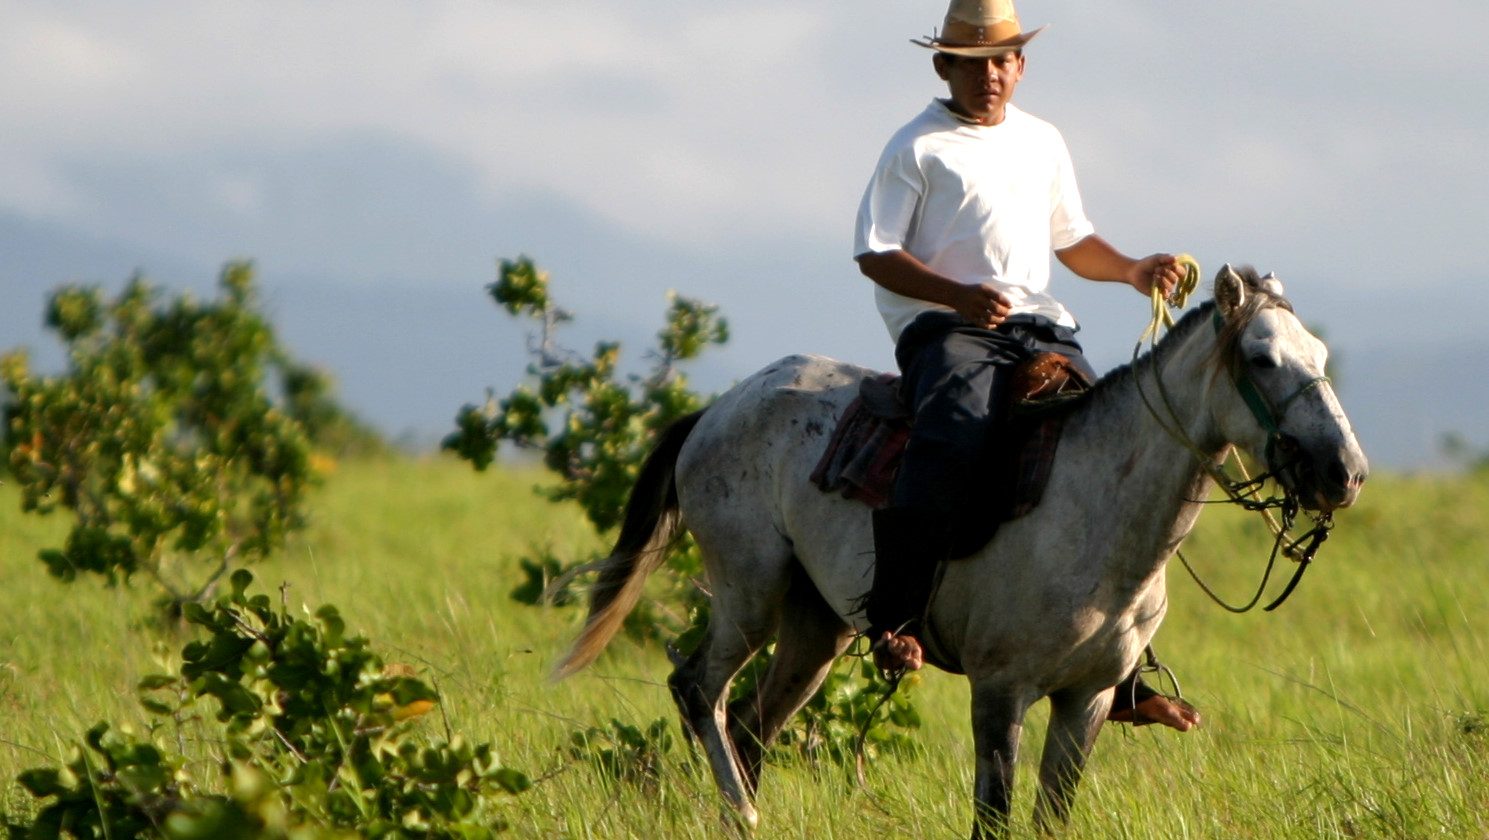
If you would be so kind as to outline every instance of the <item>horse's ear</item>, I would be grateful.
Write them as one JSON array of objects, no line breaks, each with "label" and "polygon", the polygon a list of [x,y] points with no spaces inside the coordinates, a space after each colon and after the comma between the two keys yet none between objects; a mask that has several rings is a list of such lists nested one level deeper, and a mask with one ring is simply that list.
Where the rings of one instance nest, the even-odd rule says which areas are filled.
[{"label": "horse's ear", "polygon": [[1245,283],[1239,274],[1227,263],[1220,270],[1217,274],[1214,283],[1214,296],[1222,314],[1228,318],[1242,305],[1246,294]]},{"label": "horse's ear", "polygon": [[1284,297],[1285,295],[1281,281],[1277,278],[1274,272],[1268,272],[1266,275],[1260,278],[1260,287],[1264,290],[1277,297]]}]

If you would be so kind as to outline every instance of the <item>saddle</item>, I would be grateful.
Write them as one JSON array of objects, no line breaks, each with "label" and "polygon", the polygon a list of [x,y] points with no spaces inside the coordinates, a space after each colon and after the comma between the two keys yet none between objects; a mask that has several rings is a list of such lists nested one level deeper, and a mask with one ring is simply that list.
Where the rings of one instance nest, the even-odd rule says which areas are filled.
[{"label": "saddle", "polygon": [[[1001,523],[1023,516],[1038,506],[1051,470],[1063,422],[1070,407],[1093,383],[1065,355],[1046,351],[1016,366],[1001,414],[1003,427],[991,438],[1005,443],[977,468],[986,474],[986,481],[977,482],[985,497],[976,501],[976,508],[990,512],[988,516],[957,523],[952,557],[970,555],[992,538]],[[886,507],[910,432],[912,413],[899,397],[899,376],[887,373],[863,379],[858,397],[846,408],[810,478],[823,492],[836,492],[876,509]]]}]

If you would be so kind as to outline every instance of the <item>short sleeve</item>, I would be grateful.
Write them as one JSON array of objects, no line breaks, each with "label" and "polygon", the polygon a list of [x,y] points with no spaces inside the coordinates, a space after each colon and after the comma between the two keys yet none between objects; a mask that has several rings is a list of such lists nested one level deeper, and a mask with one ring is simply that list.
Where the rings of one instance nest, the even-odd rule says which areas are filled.
[{"label": "short sleeve", "polygon": [[856,224],[853,256],[904,249],[925,189],[924,180],[917,165],[913,146],[890,144],[881,157],[861,201]]},{"label": "short sleeve", "polygon": [[1056,167],[1052,184],[1050,228],[1051,246],[1057,251],[1074,245],[1094,232],[1094,226],[1085,215],[1070,155],[1064,140],[1057,132],[1055,145],[1056,155]]}]

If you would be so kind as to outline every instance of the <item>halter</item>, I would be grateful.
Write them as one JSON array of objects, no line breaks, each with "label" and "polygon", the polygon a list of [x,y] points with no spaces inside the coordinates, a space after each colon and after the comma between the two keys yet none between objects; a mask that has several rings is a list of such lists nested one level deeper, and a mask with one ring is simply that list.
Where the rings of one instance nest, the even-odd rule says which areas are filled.
[{"label": "halter", "polygon": [[[1277,466],[1277,451],[1287,441],[1279,426],[1289,407],[1301,396],[1330,380],[1322,374],[1303,383],[1276,406],[1269,405],[1243,365],[1231,365],[1232,381],[1245,404],[1268,437],[1264,453],[1268,469],[1254,478],[1247,476],[1244,464],[1236,460],[1244,481],[1232,479],[1221,464],[1214,463],[1188,436],[1166,389],[1155,352],[1153,367],[1158,391],[1169,417],[1162,417],[1143,390],[1139,376],[1133,382],[1145,406],[1162,429],[1188,449],[1212,480],[1226,493],[1228,502],[1261,514],[1276,538],[1256,594],[1245,605],[1235,606],[1223,601],[1199,576],[1180,550],[1174,552],[1196,583],[1214,601],[1229,612],[1243,613],[1255,608],[1267,586],[1279,553],[1286,554],[1300,565],[1280,595],[1263,609],[1272,612],[1290,596],[1333,526],[1332,513],[1306,514],[1315,525],[1294,540],[1289,535],[1301,508],[1295,492],[1279,480],[1280,496],[1259,497],[1267,480],[1277,477],[1293,467],[1295,458]],[[1136,364],[1143,342],[1151,339],[1155,351],[1160,328],[1174,325],[1166,304],[1182,307],[1197,283],[1199,265],[1192,257],[1180,254],[1179,261],[1186,269],[1186,278],[1169,301],[1164,301],[1156,285],[1152,291],[1155,318],[1134,348],[1133,360]],[[1211,321],[1218,337],[1225,321],[1217,308]],[[1273,508],[1279,513],[1280,523],[1271,516]]]},{"label": "halter", "polygon": [[[1265,454],[1269,466],[1275,463],[1275,449],[1285,440],[1280,426],[1287,410],[1297,399],[1318,386],[1331,383],[1326,375],[1316,376],[1303,383],[1276,406],[1270,406],[1244,367],[1236,365],[1232,378],[1240,396],[1259,425],[1268,434]],[[1218,308],[1213,313],[1212,322],[1217,336],[1221,333],[1224,322]]]}]

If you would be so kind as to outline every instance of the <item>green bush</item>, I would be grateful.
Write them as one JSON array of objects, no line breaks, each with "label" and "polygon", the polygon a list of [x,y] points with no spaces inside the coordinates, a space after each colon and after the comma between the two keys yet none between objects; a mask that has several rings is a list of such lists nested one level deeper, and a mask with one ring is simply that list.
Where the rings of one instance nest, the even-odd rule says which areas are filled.
[{"label": "green bush", "polygon": [[252,268],[235,262],[221,272],[219,299],[201,302],[186,294],[164,302],[158,289],[136,277],[111,301],[95,287],[65,286],[50,296],[44,322],[67,346],[67,370],[51,377],[34,373],[23,349],[0,356],[4,411],[3,441],[12,480],[21,489],[23,510],[40,514],[68,511],[75,522],[63,545],[40,553],[50,573],[64,581],[92,573],[114,583],[144,574],[176,605],[207,596],[225,573],[268,555],[303,523],[303,497],[312,480],[311,444],[318,436],[342,446],[367,445],[368,432],[334,404],[326,377],[291,361],[256,305]]},{"label": "green bush", "polygon": [[[442,741],[418,737],[413,720],[433,708],[438,695],[408,668],[385,665],[361,636],[348,636],[336,608],[326,605],[299,619],[261,595],[248,595],[252,574],[242,569],[232,575],[230,590],[211,606],[187,604],[186,618],[206,635],[182,648],[180,673],[151,675],[140,682],[141,702],[157,722],[145,737],[100,724],[91,729],[61,767],[29,769],[17,779],[41,803],[30,821],[5,820],[12,837],[158,837],[180,838],[326,836],[468,838],[488,836],[504,828],[499,799],[530,787],[526,775],[501,765],[490,744],[473,745],[456,736]],[[192,779],[180,748],[166,745],[173,734],[175,744],[201,740],[211,752],[208,779]]]},{"label": "green bush", "polygon": [[[574,499],[599,532],[608,532],[619,523],[630,488],[656,435],[676,420],[703,407],[706,401],[688,388],[688,380],[675,366],[728,341],[728,323],[717,315],[717,308],[672,294],[648,375],[618,375],[619,342],[599,342],[587,359],[556,344],[556,329],[573,317],[556,306],[548,295],[548,275],[526,258],[501,263],[498,280],[487,287],[490,296],[508,313],[538,320],[541,331],[528,372],[537,382],[520,386],[498,402],[492,395],[483,406],[465,405],[456,418],[457,431],[446,438],[443,445],[483,470],[493,461],[500,442],[542,451],[545,465],[562,479],[557,486],[544,491],[555,501]],[[556,412],[561,415],[553,430],[546,419]]]},{"label": "green bush", "polygon": [[[511,315],[534,319],[540,332],[530,347],[533,359],[527,370],[533,382],[521,384],[501,400],[490,393],[484,405],[466,405],[458,412],[455,431],[442,444],[483,471],[493,462],[502,442],[522,450],[541,452],[545,466],[560,478],[557,484],[537,491],[556,502],[574,500],[599,534],[609,533],[619,524],[631,486],[657,435],[675,421],[705,406],[706,399],[692,391],[677,365],[728,339],[728,326],[715,307],[672,294],[647,375],[619,373],[620,344],[600,341],[588,358],[558,345],[556,331],[573,318],[549,298],[549,277],[528,258],[501,262],[497,281],[486,287],[493,300]],[[666,640],[686,631],[697,608],[707,606],[703,588],[697,583],[702,573],[701,561],[690,539],[681,541],[668,558],[667,594],[641,604],[626,622],[627,633],[637,639]],[[512,594],[521,602],[534,603],[537,582],[546,586],[596,557],[577,558],[566,565],[549,555],[522,560],[530,580]],[[561,590],[549,595],[566,603],[578,601]]]}]

